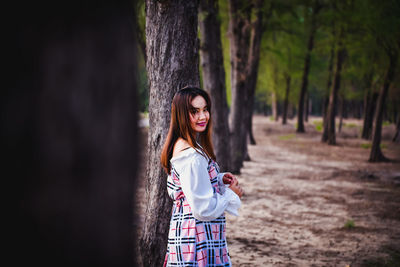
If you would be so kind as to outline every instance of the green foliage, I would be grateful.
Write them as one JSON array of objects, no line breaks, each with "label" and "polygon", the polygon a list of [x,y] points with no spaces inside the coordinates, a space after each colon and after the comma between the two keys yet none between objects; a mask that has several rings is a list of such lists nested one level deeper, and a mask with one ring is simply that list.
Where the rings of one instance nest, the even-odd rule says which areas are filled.
[{"label": "green foliage", "polygon": [[343,124],[343,127],[350,128],[354,128],[358,127],[357,124],[353,123],[347,123]]},{"label": "green foliage", "polygon": [[[329,74],[328,69],[332,50],[337,53],[339,32],[343,32],[343,43],[346,53],[341,76],[340,98],[362,102],[367,92],[377,92],[382,85],[389,61],[388,53],[399,50],[400,2],[391,0],[363,0],[341,1],[323,0],[323,7],[317,17],[317,30],[314,42],[314,48],[311,54],[311,65],[308,82],[308,94],[312,101],[313,114],[321,114],[323,101],[331,89],[327,87]],[[291,80],[289,98],[289,104],[297,107],[306,51],[310,22],[314,1],[310,0],[293,1],[283,0],[266,1],[263,11],[265,15],[255,98],[255,108],[260,111],[270,110],[273,96],[282,104],[286,90],[286,77],[290,76]],[[218,18],[221,23],[221,36],[226,87],[228,105],[231,106],[231,79],[230,46],[228,35],[229,17],[229,1],[218,0],[219,10]],[[395,121],[392,114],[398,111],[400,103],[400,75],[396,75],[388,93],[386,108],[391,124]],[[141,100],[140,110],[145,111],[148,106],[148,91],[146,72],[143,60],[139,64],[139,96]],[[145,15],[144,0],[139,0],[137,6],[137,18],[139,27],[144,33],[145,25]],[[322,122],[315,124],[316,131],[322,131]],[[266,19],[271,3],[273,7],[271,15],[268,20]],[[200,13],[198,19],[203,20],[207,14]],[[343,127],[356,127],[346,123]],[[384,127],[390,122],[383,122]]]},{"label": "green foliage", "polygon": [[290,140],[296,138],[296,135],[294,134],[287,134],[289,135],[285,135],[279,136],[280,141],[281,140]]},{"label": "green foliage", "polygon": [[286,86],[286,76],[291,76],[291,87],[289,95],[289,102],[293,103],[297,103],[299,82],[299,78],[301,74],[305,44],[302,36],[304,20],[302,16],[302,10],[301,5],[295,2],[279,1],[274,1],[274,8],[271,16],[268,21],[261,45],[259,73],[257,82],[256,95],[264,99],[269,106],[272,102],[272,95],[274,95],[278,101],[282,102],[285,96]]},{"label": "green foliage", "polygon": [[[363,148],[366,149],[370,149],[372,145],[371,143],[364,143],[360,145],[362,149]],[[380,145],[381,150],[382,149],[387,149],[387,145],[382,143]]]},{"label": "green foliage", "polygon": [[344,228],[347,229],[353,229],[355,227],[355,223],[354,221],[350,219],[349,221],[348,219],[344,225]]},{"label": "green foliage", "polygon": [[319,132],[322,132],[323,130],[323,121],[321,120],[314,120],[313,123],[315,125],[315,129]]},{"label": "green foliage", "polygon": [[363,148],[366,149],[370,149],[371,148],[371,144],[369,143],[364,143],[360,145],[362,149]]}]

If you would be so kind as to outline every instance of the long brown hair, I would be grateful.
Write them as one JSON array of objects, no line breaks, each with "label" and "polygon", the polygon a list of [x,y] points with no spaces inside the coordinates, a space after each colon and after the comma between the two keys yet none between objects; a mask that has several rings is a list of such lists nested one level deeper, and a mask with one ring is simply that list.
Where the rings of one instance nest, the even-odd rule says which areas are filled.
[{"label": "long brown hair", "polygon": [[[172,101],[171,114],[171,119],[168,134],[161,153],[161,163],[167,174],[170,174],[171,168],[170,159],[172,158],[173,150],[175,143],[178,139],[180,137],[187,141],[191,147],[198,149],[205,153],[210,159],[216,160],[213,148],[211,136],[212,121],[211,114],[211,100],[207,92],[197,87],[186,87],[179,90],[175,95]],[[208,123],[204,132],[199,133],[199,141],[202,147],[196,142],[196,132],[191,128],[189,112],[193,112],[193,107],[190,102],[197,96],[201,96],[205,99],[210,116]]]}]

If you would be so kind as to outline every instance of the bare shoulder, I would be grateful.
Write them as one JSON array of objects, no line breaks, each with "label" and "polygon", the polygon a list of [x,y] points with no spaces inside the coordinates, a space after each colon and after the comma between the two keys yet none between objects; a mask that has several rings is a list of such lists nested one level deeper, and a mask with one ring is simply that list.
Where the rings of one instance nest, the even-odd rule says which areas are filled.
[{"label": "bare shoulder", "polygon": [[175,143],[173,151],[173,157],[174,157],[178,156],[181,152],[189,148],[190,148],[190,146],[188,142],[182,138],[179,138]]}]

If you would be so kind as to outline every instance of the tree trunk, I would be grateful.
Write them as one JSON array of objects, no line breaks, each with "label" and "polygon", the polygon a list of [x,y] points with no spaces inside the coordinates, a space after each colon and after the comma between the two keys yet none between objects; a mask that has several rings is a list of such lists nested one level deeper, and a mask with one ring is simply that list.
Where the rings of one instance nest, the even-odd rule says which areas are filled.
[{"label": "tree trunk", "polygon": [[134,198],[137,185],[135,180],[139,163],[140,142],[137,125],[137,58],[134,31],[134,11],[130,1],[86,1],[84,6],[80,0],[59,2],[24,1],[7,8],[8,14],[15,18],[12,35],[7,37],[12,47],[6,51],[11,54],[10,62],[2,62],[7,65],[9,82],[3,88],[0,106],[1,111],[2,170],[7,177],[3,182],[3,188],[7,188],[7,206],[13,214],[3,214],[6,229],[1,240],[7,244],[3,255],[11,261],[13,266],[26,266],[36,262],[43,266],[136,266],[133,247],[135,243],[134,220],[139,216],[135,213]]},{"label": "tree trunk", "polygon": [[396,132],[392,140],[392,142],[399,143],[400,143],[400,116],[397,117],[396,128]]},{"label": "tree trunk", "polygon": [[252,127],[253,116],[250,116],[248,128],[249,139],[249,143],[252,145],[256,145],[256,142],[253,134]]},{"label": "tree trunk", "polygon": [[298,120],[297,133],[303,133],[305,132],[303,119],[304,105],[305,94],[307,90],[308,82],[308,77],[310,68],[311,58],[311,54],[314,44],[314,40],[317,27],[317,16],[320,10],[321,10],[321,6],[318,0],[315,0],[315,3],[313,9],[311,20],[310,30],[309,35],[307,49],[303,71],[302,83],[300,91],[299,103],[298,112]]},{"label": "tree trunk", "polygon": [[[248,94],[247,116],[246,121],[249,124],[247,130],[249,140],[252,145],[256,144],[253,134],[252,129],[252,118],[253,114],[254,98],[257,80],[260,57],[260,49],[263,31],[263,16],[264,16],[262,8],[264,0],[257,0],[254,7],[256,14],[256,19],[253,23],[251,31],[250,40],[250,44],[248,61],[247,68],[246,72],[247,80],[246,90]],[[267,20],[271,14],[272,8],[270,8],[268,13],[266,16]],[[246,158],[249,159],[249,156]],[[247,152],[247,145],[246,150]]]},{"label": "tree trunk", "polygon": [[372,136],[372,130],[374,114],[376,109],[376,103],[378,98],[378,94],[377,92],[373,92],[371,97],[369,90],[366,96],[364,118],[362,134],[362,138],[368,140],[370,140]]},{"label": "tree trunk", "polygon": [[146,175],[146,208],[143,232],[141,239],[141,253],[144,266],[162,266],[164,260],[167,244],[169,223],[170,219],[172,203],[167,194],[167,177],[160,163],[160,154],[169,128],[172,99],[176,91],[187,85],[199,86],[198,53],[197,26],[198,1],[183,1],[173,0],[165,2],[146,0],[146,33],[147,69],[150,92],[149,97],[149,116],[150,124],[148,140],[148,155]]},{"label": "tree trunk", "polygon": [[247,109],[248,95],[246,91],[246,70],[248,59],[249,47],[251,7],[243,1],[237,0],[229,0],[229,29],[230,47],[231,69],[231,84],[232,100],[229,118],[231,141],[231,173],[239,173],[245,156],[244,152],[247,145],[247,130],[248,126],[245,122],[246,117],[245,113]]},{"label": "tree trunk", "polygon": [[286,82],[286,86],[285,95],[283,111],[282,124],[286,124],[287,122],[288,107],[289,97],[290,89],[291,77],[290,75],[286,73],[285,76]]},{"label": "tree trunk", "polygon": [[389,88],[390,85],[393,80],[395,73],[396,66],[398,58],[397,52],[387,51],[389,58],[389,66],[387,72],[385,76],[383,85],[381,88],[379,95],[375,117],[374,124],[372,144],[370,155],[369,162],[373,162],[388,161],[388,160],[383,154],[380,148],[381,138],[381,133],[383,118],[383,112],[384,106]]},{"label": "tree trunk", "polygon": [[[323,112],[323,122],[324,128],[326,127],[327,129],[327,125],[324,124],[327,123],[327,117],[329,102],[329,93],[331,88],[332,82],[333,70],[333,66],[335,54],[335,42],[332,42],[329,60],[328,71],[328,79],[327,83],[326,96],[324,97]],[[328,137],[323,137],[323,139],[324,139]]]},{"label": "tree trunk", "polygon": [[339,110],[340,110],[339,116],[339,120],[338,133],[341,133],[342,126],[343,124],[344,112],[344,108],[345,104],[344,101],[345,101],[343,96],[341,96],[340,99],[340,106]]},{"label": "tree trunk", "polygon": [[392,98],[393,111],[392,112],[392,119],[393,123],[397,123],[398,111],[398,106],[400,106],[400,103],[397,103],[400,102],[400,101],[396,101],[398,100],[396,98]]},{"label": "tree trunk", "polygon": [[278,113],[278,108],[277,99],[276,101],[277,97],[274,89],[271,94],[271,100],[272,110],[272,114],[274,121],[277,121]]},{"label": "tree trunk", "polygon": [[345,50],[342,44],[343,32],[343,28],[340,34],[338,44],[339,50],[337,53],[336,66],[331,94],[330,93],[327,121],[325,125],[323,125],[328,127],[326,129],[324,126],[324,132],[322,136],[323,137],[322,142],[328,142],[329,145],[335,145],[336,143],[335,122],[335,118],[337,106],[337,97],[340,86],[341,74],[342,64],[344,60]]},{"label": "tree trunk", "polygon": [[226,97],[225,72],[223,64],[223,58],[220,29],[220,22],[218,19],[218,1],[206,0],[201,0],[199,7],[199,27],[201,35],[200,53],[200,57],[203,75],[203,86],[205,90],[209,92],[212,102],[213,136],[213,144],[218,164],[222,170],[230,170],[230,141],[228,115],[228,107]]},{"label": "tree trunk", "polygon": [[305,122],[308,122],[309,110],[309,94],[307,89],[305,97]]}]

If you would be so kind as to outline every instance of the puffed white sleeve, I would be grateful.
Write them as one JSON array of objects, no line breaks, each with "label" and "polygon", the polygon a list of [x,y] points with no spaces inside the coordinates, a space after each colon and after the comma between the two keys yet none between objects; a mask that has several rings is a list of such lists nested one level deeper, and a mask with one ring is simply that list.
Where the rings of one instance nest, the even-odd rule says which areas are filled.
[{"label": "puffed white sleeve", "polygon": [[[204,221],[211,221],[221,216],[225,210],[237,216],[238,214],[237,210],[238,208],[237,203],[240,207],[240,198],[231,190],[228,187],[223,194],[214,193],[207,168],[208,166],[207,160],[201,155],[197,154],[189,158],[182,168],[180,175],[181,186],[184,194],[191,208],[194,217],[199,220]],[[232,209],[232,205],[237,208]]]},{"label": "puffed white sleeve", "polygon": [[[241,201],[239,197],[237,197],[237,199],[230,201],[228,206],[226,209],[227,212],[233,215],[238,216],[238,209],[239,209],[241,205]],[[229,184],[224,184],[223,181],[223,176],[227,173],[223,172],[225,173],[219,173],[217,176],[218,185],[220,190],[221,194],[223,194],[227,191],[225,190],[233,191],[229,188]]]}]

